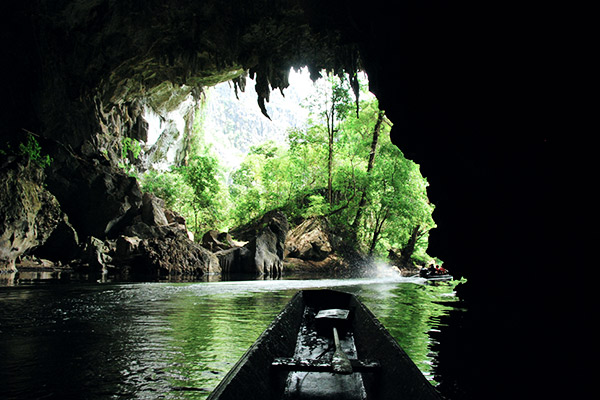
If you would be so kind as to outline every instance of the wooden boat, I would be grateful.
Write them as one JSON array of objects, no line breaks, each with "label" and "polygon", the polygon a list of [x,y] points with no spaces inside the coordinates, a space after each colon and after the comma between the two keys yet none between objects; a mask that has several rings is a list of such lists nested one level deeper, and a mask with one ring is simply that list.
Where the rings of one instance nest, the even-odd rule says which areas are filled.
[{"label": "wooden boat", "polygon": [[424,276],[425,279],[427,279],[427,281],[449,281],[454,279],[452,275],[448,274],[434,274],[432,275]]},{"label": "wooden boat", "polygon": [[445,281],[452,280],[453,276],[448,273],[444,270],[439,271],[433,268],[424,268],[419,271],[419,276],[428,280],[429,281]]},{"label": "wooden boat", "polygon": [[242,357],[209,396],[210,400],[271,399],[400,399],[441,400],[440,396],[390,334],[369,310],[352,294],[329,290],[305,290],[297,293],[283,310]]}]

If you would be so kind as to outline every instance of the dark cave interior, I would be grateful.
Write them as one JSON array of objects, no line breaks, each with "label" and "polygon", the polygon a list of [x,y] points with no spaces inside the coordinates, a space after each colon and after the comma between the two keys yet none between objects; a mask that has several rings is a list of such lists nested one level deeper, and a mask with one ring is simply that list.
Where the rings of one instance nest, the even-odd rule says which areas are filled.
[{"label": "dark cave interior", "polygon": [[[138,1],[88,0],[34,1],[1,4],[3,56],[1,79],[3,123],[0,129],[3,140],[11,140],[24,129],[38,133],[56,161],[49,185],[75,222],[79,201],[73,201],[74,193],[89,191],[78,178],[84,161],[96,158],[101,144],[112,135],[134,136],[140,101],[156,101],[156,108],[166,107],[159,85],[167,81],[194,90],[239,76],[244,70],[256,75],[258,98],[268,99],[268,91],[286,87],[286,70],[306,65],[314,72],[324,68],[339,73],[365,69],[374,93],[393,124],[392,139],[408,157],[419,163],[430,184],[429,197],[436,206],[434,217],[438,227],[430,239],[431,253],[442,258],[454,274],[469,279],[458,291],[469,304],[469,312],[441,333],[440,366],[446,379],[439,390],[449,398],[529,398],[541,389],[534,383],[557,372],[550,366],[566,362],[570,355],[549,354],[536,338],[544,334],[543,344],[562,330],[554,321],[569,310],[536,290],[550,281],[535,272],[544,269],[546,277],[559,272],[546,245],[550,242],[546,206],[553,169],[550,155],[554,143],[548,132],[535,126],[542,108],[534,99],[543,92],[543,77],[534,69],[536,52],[531,50],[526,19],[531,10],[521,9],[520,18],[513,18],[515,10],[472,1],[459,3],[435,1],[395,3],[377,0],[366,5],[355,1],[271,0],[221,2],[184,0]],[[81,227],[93,235],[106,218],[81,219]],[[537,359],[535,370],[522,358]]]}]

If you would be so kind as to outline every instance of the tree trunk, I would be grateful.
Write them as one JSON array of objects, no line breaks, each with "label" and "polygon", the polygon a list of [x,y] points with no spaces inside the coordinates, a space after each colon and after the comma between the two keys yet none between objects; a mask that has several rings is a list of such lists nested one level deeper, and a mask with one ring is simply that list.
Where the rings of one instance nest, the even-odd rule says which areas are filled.
[{"label": "tree trunk", "polygon": [[[367,169],[367,177],[369,177],[374,165],[375,157],[378,143],[379,135],[381,128],[382,122],[384,118],[384,111],[380,109],[376,123],[373,130],[373,137],[371,145],[371,151],[370,151]],[[366,187],[362,194],[361,199],[359,203],[356,215],[352,225],[352,231],[356,233],[360,219],[362,215],[362,211],[366,203],[366,198],[367,192]]]},{"label": "tree trunk", "polygon": [[331,206],[333,205],[332,188],[332,179],[333,157],[334,132],[335,110],[335,104],[332,98],[331,114],[331,118],[328,118],[328,128],[327,126],[328,134],[328,189],[327,193],[328,197],[328,202]]},{"label": "tree trunk", "polygon": [[406,244],[401,251],[400,266],[409,266],[410,260],[414,252],[416,243],[420,235],[420,227],[418,224],[413,230],[411,236]]},{"label": "tree trunk", "polygon": [[330,131],[329,136],[329,143],[328,166],[328,201],[330,205],[333,205],[332,190],[332,181],[333,147],[333,132]]},{"label": "tree trunk", "polygon": [[390,214],[390,209],[386,208],[384,213],[383,206],[380,211],[383,215],[381,214],[377,216],[373,234],[371,243],[369,249],[368,254],[370,257],[373,253],[382,230],[383,226]]}]

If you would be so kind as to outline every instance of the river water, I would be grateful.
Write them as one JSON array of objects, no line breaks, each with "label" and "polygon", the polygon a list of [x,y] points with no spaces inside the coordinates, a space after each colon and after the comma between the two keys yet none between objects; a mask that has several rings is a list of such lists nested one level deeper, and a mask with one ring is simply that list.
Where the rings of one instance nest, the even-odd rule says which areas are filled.
[{"label": "river water", "polygon": [[395,278],[332,280],[273,280],[185,283],[81,284],[39,284],[0,288],[0,399],[204,399],[298,290],[308,288],[334,288],[356,294],[375,314],[432,383],[437,384],[432,371],[436,361],[434,334],[441,328],[440,318],[457,306],[453,284],[428,285],[421,278]]}]

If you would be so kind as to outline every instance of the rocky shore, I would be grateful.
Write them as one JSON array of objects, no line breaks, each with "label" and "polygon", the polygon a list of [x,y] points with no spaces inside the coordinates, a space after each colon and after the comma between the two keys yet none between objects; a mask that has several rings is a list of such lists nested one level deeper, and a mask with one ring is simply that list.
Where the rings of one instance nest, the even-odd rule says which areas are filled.
[{"label": "rocky shore", "polygon": [[[161,199],[149,193],[141,193],[136,180],[120,174],[99,173],[87,178],[91,187],[97,186],[99,191],[118,194],[119,202],[115,196],[93,208],[81,207],[67,216],[56,196],[50,192],[46,172],[35,165],[14,158],[5,163],[0,172],[1,200],[0,270],[5,274],[19,272],[52,274],[58,275],[62,272],[90,275],[113,276],[125,279],[155,280],[167,277],[186,277],[190,279],[205,279],[209,276],[227,276],[240,274],[248,276],[278,277],[284,274],[319,274],[323,276],[357,276],[365,271],[367,260],[348,245],[340,235],[333,232],[325,219],[311,218],[290,229],[290,225],[284,213],[273,211],[251,223],[228,232],[209,231],[197,242],[187,227],[184,218],[167,208]],[[65,204],[77,204],[77,195],[68,191],[69,186],[66,181],[62,187],[66,192],[58,190],[58,197],[76,196]],[[91,228],[104,225],[104,231]]]}]

